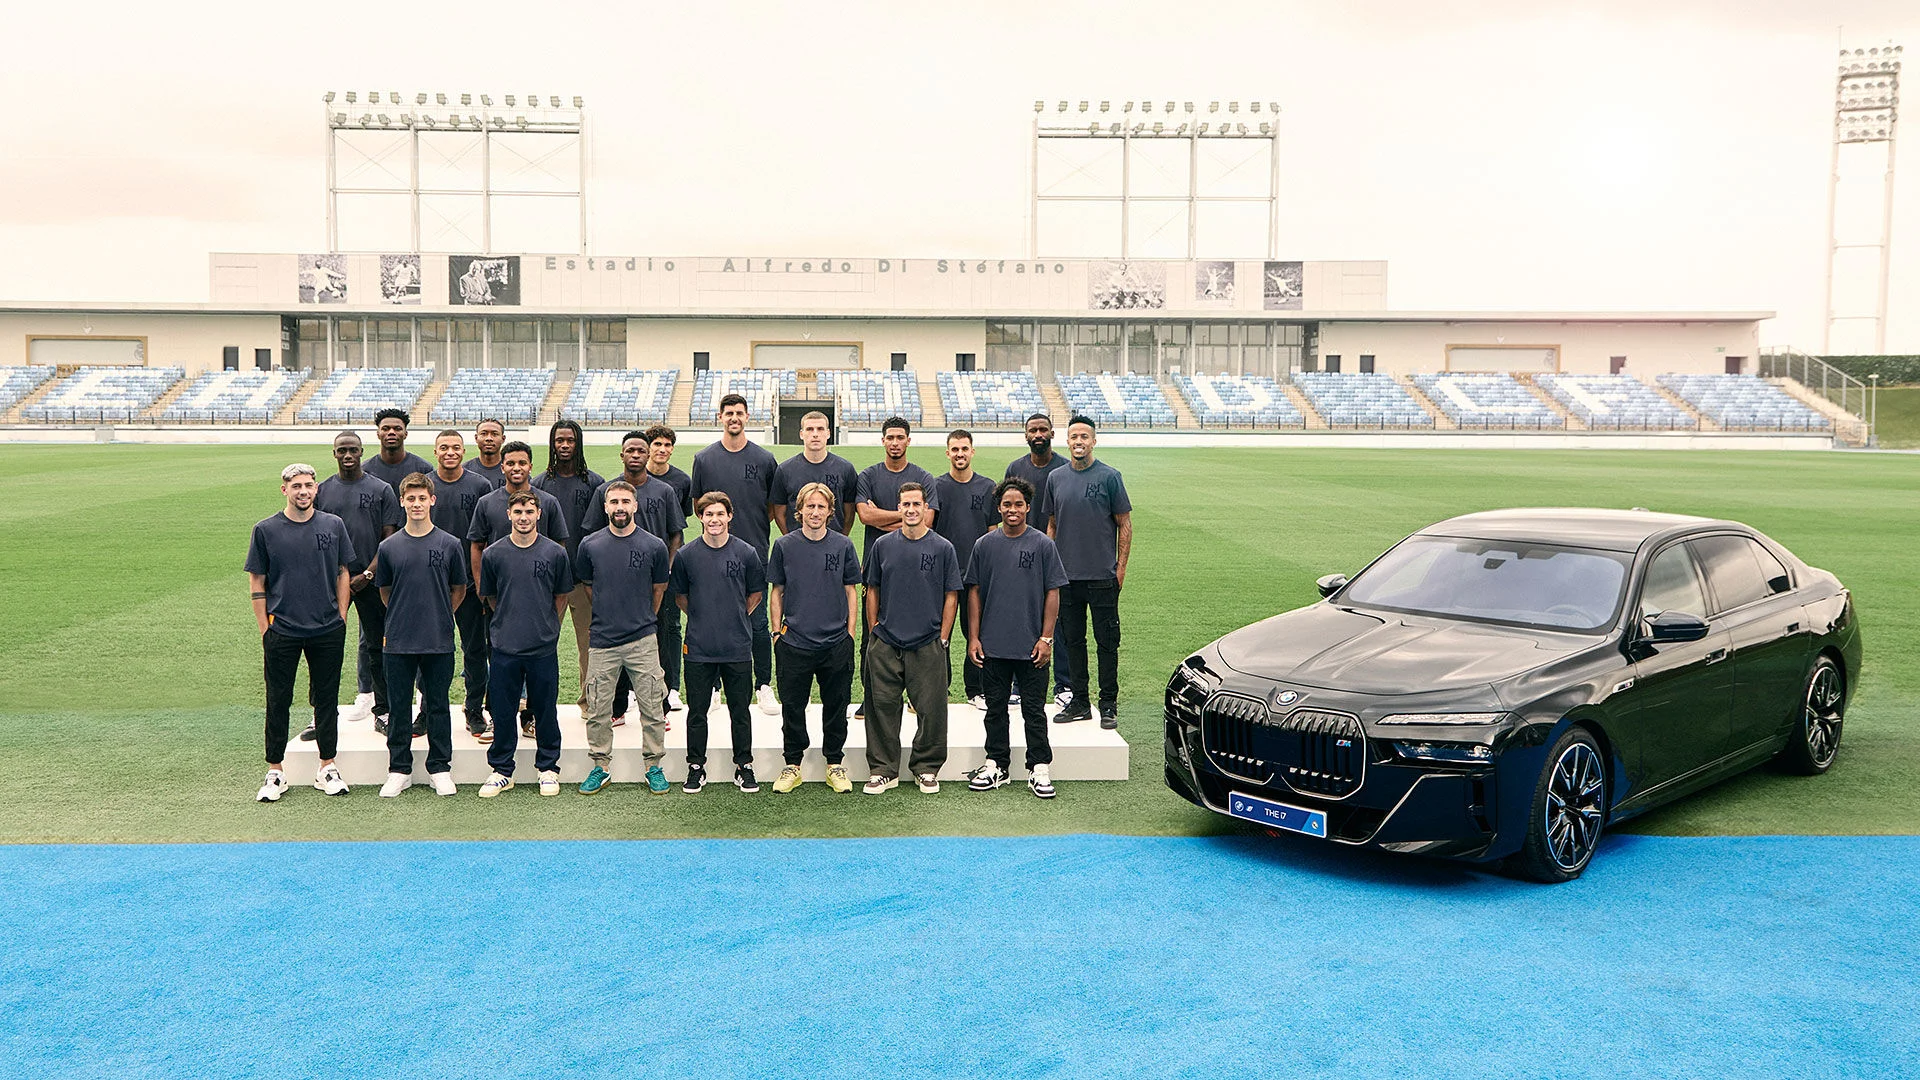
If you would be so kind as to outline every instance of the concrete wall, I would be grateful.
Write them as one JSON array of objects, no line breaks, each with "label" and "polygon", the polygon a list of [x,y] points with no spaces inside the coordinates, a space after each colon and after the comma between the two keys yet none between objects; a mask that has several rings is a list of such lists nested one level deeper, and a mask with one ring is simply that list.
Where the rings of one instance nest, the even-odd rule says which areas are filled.
[{"label": "concrete wall", "polygon": [[632,319],[628,321],[627,363],[630,368],[676,368],[691,374],[693,352],[708,351],[713,368],[734,369],[751,367],[751,347],[755,342],[818,343],[856,342],[862,346],[862,367],[866,370],[887,370],[891,352],[906,352],[910,369],[928,376],[936,372],[954,370],[955,354],[965,352],[984,356],[984,319],[930,320],[684,319]]},{"label": "concrete wall", "polygon": [[1607,373],[1611,356],[1628,357],[1624,372],[1645,379],[1668,372],[1722,373],[1728,356],[1747,357],[1745,369],[1751,373],[1759,351],[1757,322],[1702,323],[1474,322],[1445,323],[1383,322],[1379,323],[1321,323],[1318,355],[1340,354],[1343,372],[1358,372],[1360,355],[1373,354],[1377,371],[1407,374],[1447,370],[1447,345],[1558,346],[1561,371],[1572,373]]},{"label": "concrete wall", "polygon": [[271,348],[276,366],[283,362],[280,318],[276,315],[124,314],[62,313],[0,313],[0,366],[28,363],[28,339],[35,336],[146,337],[148,367],[182,366],[189,375],[222,368],[224,346],[239,346],[242,369],[253,369],[255,348]]}]

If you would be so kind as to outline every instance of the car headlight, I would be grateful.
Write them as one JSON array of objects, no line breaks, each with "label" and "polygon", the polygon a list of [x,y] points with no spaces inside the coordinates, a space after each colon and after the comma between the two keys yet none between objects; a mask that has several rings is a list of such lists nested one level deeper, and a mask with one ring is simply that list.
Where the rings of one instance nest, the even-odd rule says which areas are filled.
[{"label": "car headlight", "polygon": [[1485,744],[1469,743],[1394,741],[1392,744],[1397,754],[1406,759],[1462,763],[1482,763],[1492,761],[1492,748]]},{"label": "car headlight", "polygon": [[1503,712],[1452,712],[1448,713],[1410,713],[1389,715],[1377,721],[1379,725],[1480,726],[1499,724],[1508,715]]}]

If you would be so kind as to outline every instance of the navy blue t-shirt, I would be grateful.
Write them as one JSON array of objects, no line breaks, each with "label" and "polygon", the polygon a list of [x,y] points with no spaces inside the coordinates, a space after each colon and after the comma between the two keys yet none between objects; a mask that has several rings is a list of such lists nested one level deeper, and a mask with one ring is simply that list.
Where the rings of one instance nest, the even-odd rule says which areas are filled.
[{"label": "navy blue t-shirt", "polygon": [[680,499],[683,516],[692,517],[694,500],[691,478],[688,473],[672,465],[668,465],[665,472],[654,477],[674,488]]},{"label": "navy blue t-shirt", "polygon": [[[509,515],[511,493],[503,486],[486,495],[475,508],[470,525],[464,535],[468,541],[487,547],[511,534],[511,523]],[[540,508],[540,516],[536,531],[540,535],[563,545],[569,536],[563,509],[552,494],[530,485],[529,489],[535,496]]]},{"label": "navy blue t-shirt", "polygon": [[435,497],[435,503],[430,516],[434,525],[457,538],[467,537],[481,501],[495,489],[490,481],[481,474],[463,468],[460,478],[452,481],[443,480],[438,474],[431,474]]},{"label": "navy blue t-shirt", "polygon": [[1028,526],[1045,533],[1051,517],[1041,509],[1040,504],[1044,496],[1049,478],[1053,472],[1068,465],[1066,457],[1055,452],[1044,469],[1032,464],[1031,454],[1023,454],[1008,463],[1004,476],[1024,479],[1033,486],[1034,494],[1029,507]]},{"label": "navy blue t-shirt", "polygon": [[866,565],[866,584],[879,592],[879,611],[873,632],[897,648],[913,650],[939,639],[946,593],[960,591],[964,580],[951,543],[930,530],[918,540],[909,539],[903,530],[887,534],[875,543]]},{"label": "navy blue t-shirt", "polygon": [[[910,462],[898,473],[889,470],[883,461],[872,465],[858,473],[855,505],[869,503],[882,510],[897,511],[899,507],[899,490],[906,482],[919,482],[926,490],[925,494],[928,508],[938,510],[933,476],[923,468]],[[868,526],[864,527],[863,558],[870,559],[874,544],[882,536],[889,535],[889,531]]]},{"label": "navy blue t-shirt", "polygon": [[337,582],[340,570],[347,568],[357,557],[346,524],[335,514],[316,510],[306,522],[294,522],[282,511],[257,523],[252,530],[244,568],[248,573],[265,575],[269,628],[287,637],[310,638],[345,627],[338,606]]},{"label": "navy blue t-shirt", "polygon": [[450,654],[454,648],[454,621],[450,604],[452,587],[470,584],[470,573],[464,545],[452,534],[437,528],[418,538],[403,530],[390,536],[380,546],[374,584],[388,591],[383,653],[415,655]]},{"label": "navy blue t-shirt", "polygon": [[482,596],[493,598],[494,607],[489,630],[492,650],[519,656],[541,654],[554,650],[560,633],[560,620],[554,597],[571,593],[574,584],[570,561],[563,546],[537,534],[532,543],[522,549],[509,537],[493,543],[482,552],[479,590]]},{"label": "navy blue t-shirt", "polygon": [[355,557],[349,564],[350,572],[359,573],[371,562],[382,538],[384,526],[398,527],[404,524],[404,516],[393,488],[377,478],[365,473],[350,483],[337,474],[319,483],[314,508],[340,517],[346,525]]},{"label": "navy blue t-shirt", "polygon": [[975,542],[999,522],[999,514],[993,498],[995,483],[990,479],[977,473],[965,484],[958,482],[948,473],[935,478],[934,487],[940,509],[935,519],[934,530],[953,544],[960,565],[964,568],[968,563]]},{"label": "navy blue t-shirt", "polygon": [[467,471],[475,472],[484,477],[496,488],[504,485],[503,464],[499,463],[489,466],[483,464],[478,456],[468,459],[462,467]]},{"label": "navy blue t-shirt", "polygon": [[1117,575],[1117,525],[1112,516],[1132,510],[1120,472],[1097,460],[1083,470],[1065,469],[1053,471],[1041,502],[1043,510],[1055,520],[1054,531],[1062,562],[1072,581],[1109,581]]},{"label": "navy blue t-shirt", "polygon": [[771,452],[750,441],[738,452],[730,451],[717,441],[696,454],[691,479],[694,501],[711,491],[725,492],[731,500],[733,516],[729,530],[731,537],[745,541],[764,562],[770,541],[768,504],[773,501],[770,494],[778,463]]},{"label": "navy blue t-shirt", "polygon": [[820,541],[812,541],[797,529],[773,542],[767,570],[767,582],[781,587],[784,640],[794,647],[811,651],[832,648],[848,638],[848,605],[845,587],[861,584],[860,567],[850,538],[830,529]]},{"label": "navy blue t-shirt", "polygon": [[531,485],[552,495],[560,507],[567,529],[567,535],[563,543],[570,555],[576,550],[578,540],[591,530],[583,528],[583,522],[593,504],[596,492],[605,481],[599,474],[589,470],[583,474],[563,475],[547,473],[536,474],[531,481]]},{"label": "navy blue t-shirt", "polygon": [[[671,485],[656,477],[647,474],[641,483],[635,484],[635,521],[639,528],[664,541],[676,536],[684,536],[686,518],[679,493]],[[582,526],[588,533],[606,528],[609,524],[605,509],[605,483],[595,491]],[[623,474],[615,479],[628,480]]]},{"label": "navy blue t-shirt", "polygon": [[688,597],[685,637],[686,659],[706,663],[738,663],[752,660],[752,642],[746,599],[752,593],[765,594],[766,584],[763,562],[751,546],[737,537],[729,537],[728,544],[716,549],[701,538],[682,546],[673,562],[670,574],[670,592]]},{"label": "navy blue t-shirt", "polygon": [[833,493],[832,514],[828,526],[832,531],[847,532],[842,513],[843,505],[854,501],[858,485],[858,474],[850,462],[830,452],[817,464],[808,461],[803,453],[795,454],[777,467],[769,501],[787,504],[788,531],[797,533],[801,527],[798,493],[809,483],[824,483]]},{"label": "navy blue t-shirt", "polygon": [[997,529],[978,539],[965,575],[966,585],[978,587],[981,605],[980,626],[975,630],[986,657],[1015,660],[1028,659],[1042,633],[1047,592],[1069,584],[1055,544],[1047,535],[1027,526],[1017,538]]},{"label": "navy blue t-shirt", "polygon": [[431,478],[435,477],[435,467],[424,459],[407,451],[398,465],[387,465],[376,450],[375,454],[364,457],[362,463],[363,471],[389,484],[397,494],[405,477],[415,473],[424,474]]},{"label": "navy blue t-shirt", "polygon": [[617,536],[609,529],[597,530],[581,540],[574,556],[575,581],[592,586],[592,615],[589,633],[589,648],[613,648],[631,643],[656,632],[658,617],[654,601],[654,586],[668,583],[671,561],[665,543],[644,529],[635,527],[626,537]]}]

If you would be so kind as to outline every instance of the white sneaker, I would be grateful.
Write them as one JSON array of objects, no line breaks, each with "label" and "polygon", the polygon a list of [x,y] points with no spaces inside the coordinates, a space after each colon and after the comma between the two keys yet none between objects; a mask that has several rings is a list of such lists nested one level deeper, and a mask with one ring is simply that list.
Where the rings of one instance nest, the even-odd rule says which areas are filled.
[{"label": "white sneaker", "polygon": [[558,796],[560,789],[559,775],[556,771],[546,771],[538,773],[539,789],[539,794],[544,797]]},{"label": "white sneaker", "polygon": [[685,705],[678,690],[670,689],[667,694],[667,703],[669,711],[684,711]]},{"label": "white sneaker", "polygon": [[771,685],[763,684],[757,689],[756,696],[757,706],[762,713],[768,715],[779,715],[781,711],[780,705],[776,698],[775,692]]},{"label": "white sneaker", "polygon": [[316,774],[314,787],[329,796],[345,796],[350,790],[340,773],[336,763],[329,762],[320,767]]},{"label": "white sneaker", "polygon": [[457,794],[457,788],[449,773],[444,772],[431,774],[430,779],[436,794],[443,796],[452,796]]},{"label": "white sneaker", "polygon": [[997,763],[990,759],[968,774],[969,789],[973,791],[991,791],[1008,783],[1010,778],[1007,772],[999,767]]},{"label": "white sneaker", "polygon": [[1029,785],[1030,789],[1035,796],[1044,799],[1050,799],[1054,797],[1055,793],[1050,776],[1050,767],[1045,764],[1037,764],[1030,769]]},{"label": "white sneaker", "polygon": [[341,710],[340,720],[356,722],[363,721],[371,718],[375,700],[374,695],[369,692],[357,695],[353,702],[348,708]]},{"label": "white sneaker", "polygon": [[260,802],[277,802],[288,789],[289,785],[283,772],[278,769],[270,769],[266,773],[264,782],[257,794],[256,800]]},{"label": "white sneaker", "polygon": [[493,798],[501,793],[514,787],[514,782],[511,777],[506,776],[496,771],[490,774],[489,778],[479,787],[478,794],[481,799]]},{"label": "white sneaker", "polygon": [[1071,690],[1063,690],[1056,695],[1055,699],[1055,703],[1063,709],[1067,708],[1072,704],[1073,698],[1073,694]]},{"label": "white sneaker", "polygon": [[890,777],[874,775],[862,787],[862,793],[868,795],[878,795],[897,786],[899,782],[897,777]]},{"label": "white sneaker", "polygon": [[916,780],[919,791],[929,794],[938,793],[941,787],[936,773],[923,773],[917,775]]},{"label": "white sneaker", "polygon": [[410,774],[390,772],[379,792],[379,798],[396,798],[404,791],[412,786],[413,780]]},{"label": "white sneaker", "polygon": [[974,709],[984,712],[987,707],[987,702],[983,695],[975,695],[967,699],[967,704]]}]

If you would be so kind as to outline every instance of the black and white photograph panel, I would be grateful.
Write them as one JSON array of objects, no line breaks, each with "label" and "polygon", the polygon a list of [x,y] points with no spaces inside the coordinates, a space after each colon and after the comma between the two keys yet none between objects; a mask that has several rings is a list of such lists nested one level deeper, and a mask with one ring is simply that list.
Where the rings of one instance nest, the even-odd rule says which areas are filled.
[{"label": "black and white photograph panel", "polygon": [[520,302],[520,260],[518,256],[449,256],[449,303],[453,305],[482,306],[517,306]]}]

